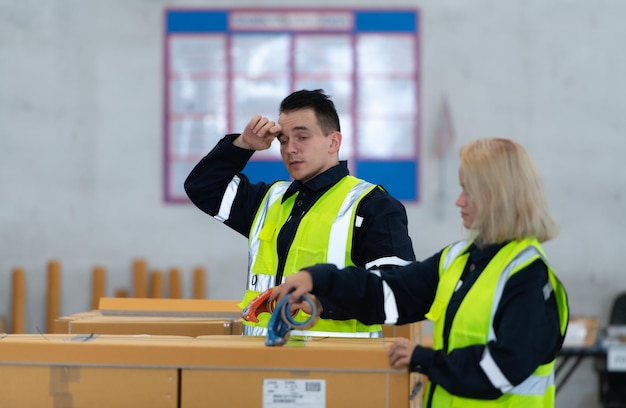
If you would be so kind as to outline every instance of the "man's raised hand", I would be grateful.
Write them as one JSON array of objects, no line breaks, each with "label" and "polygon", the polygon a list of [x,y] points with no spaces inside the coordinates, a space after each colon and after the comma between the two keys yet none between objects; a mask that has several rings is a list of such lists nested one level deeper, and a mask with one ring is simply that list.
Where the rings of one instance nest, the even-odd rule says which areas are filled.
[{"label": "man's raised hand", "polygon": [[235,139],[233,143],[240,147],[252,150],[265,150],[269,148],[273,140],[281,133],[282,129],[280,125],[260,115],[255,115],[246,126],[241,136]]}]

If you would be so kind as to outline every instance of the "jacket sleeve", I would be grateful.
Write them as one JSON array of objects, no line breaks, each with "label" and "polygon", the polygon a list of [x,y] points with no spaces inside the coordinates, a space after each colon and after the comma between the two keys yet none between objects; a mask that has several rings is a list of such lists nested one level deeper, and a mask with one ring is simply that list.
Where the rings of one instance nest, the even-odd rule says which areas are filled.
[{"label": "jacket sleeve", "polygon": [[369,195],[362,200],[356,213],[362,219],[362,223],[355,229],[353,240],[352,258],[355,264],[366,269],[375,269],[388,268],[405,265],[416,260],[411,239],[408,233],[408,221],[405,206],[385,191],[382,187],[377,186]]},{"label": "jacket sleeve", "polygon": [[186,192],[191,201],[201,210],[217,219],[244,236],[248,237],[251,225],[257,209],[270,185],[263,183],[251,184],[248,178],[241,172],[255,151],[243,149],[233,145],[232,140],[239,135],[234,134],[225,136],[192,170],[185,181],[184,186]]},{"label": "jacket sleeve", "polygon": [[[554,360],[562,343],[558,313],[554,296],[544,297],[544,288],[548,280],[546,266],[539,260],[508,279],[494,319],[495,339],[486,345],[475,345],[455,350],[449,353],[420,346],[413,351],[410,370],[425,373],[431,381],[454,394],[471,398],[494,399],[502,395],[504,391],[497,387],[481,364],[487,352],[505,378],[514,386],[519,384],[531,374],[539,365]],[[311,273],[313,280],[313,293],[325,301],[322,317],[332,318],[335,311],[348,315],[367,324],[388,323],[389,318],[397,313],[397,325],[423,320],[433,301],[438,282],[437,268],[441,252],[424,261],[389,270],[369,271],[356,267],[351,267],[339,270],[333,265],[323,264],[305,268]]]},{"label": "jacket sleeve", "polygon": [[313,293],[321,298],[323,309],[323,318],[352,318],[357,319],[365,324],[403,324],[423,320],[434,298],[438,278],[437,269],[439,254],[421,262],[414,262],[406,266],[385,270],[374,270],[370,271],[357,267],[348,267],[340,270],[331,264],[321,264],[306,268],[311,273],[313,280]]},{"label": "jacket sleeve", "polygon": [[511,277],[507,282],[494,318],[495,340],[490,341],[487,345],[476,345],[457,349],[448,354],[441,351],[426,351],[417,349],[413,352],[411,366],[420,368],[432,381],[454,394],[471,398],[490,399],[497,398],[509,389],[501,386],[503,379],[497,380],[501,374],[511,386],[516,386],[530,376],[539,365],[552,361],[556,356],[562,343],[557,306],[553,293],[546,298],[544,289],[548,281],[547,269],[543,261],[536,261]]}]

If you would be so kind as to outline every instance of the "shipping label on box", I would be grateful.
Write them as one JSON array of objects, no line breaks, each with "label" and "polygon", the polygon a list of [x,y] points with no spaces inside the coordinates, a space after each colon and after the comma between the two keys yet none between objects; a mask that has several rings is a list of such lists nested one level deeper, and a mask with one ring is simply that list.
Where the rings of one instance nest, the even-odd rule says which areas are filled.
[{"label": "shipping label on box", "polygon": [[626,344],[622,345],[612,345],[608,347],[607,352],[607,370],[613,372],[626,372]]},{"label": "shipping label on box", "polygon": [[263,408],[287,408],[291,407],[296,408],[300,407],[305,408],[325,408],[326,394],[326,381],[322,379],[264,379],[263,384]]}]

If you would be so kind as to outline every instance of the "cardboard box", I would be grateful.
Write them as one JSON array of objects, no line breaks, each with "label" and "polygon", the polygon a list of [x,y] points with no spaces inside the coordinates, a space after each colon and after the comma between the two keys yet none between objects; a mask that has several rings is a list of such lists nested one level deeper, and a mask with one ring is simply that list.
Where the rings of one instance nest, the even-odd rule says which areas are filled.
[{"label": "cardboard box", "polygon": [[241,310],[237,305],[239,301],[233,300],[186,299],[148,298],[100,298],[98,310],[104,315],[159,316],[192,317],[206,317],[232,319],[238,319],[241,315]]},{"label": "cardboard box", "polygon": [[301,406],[307,401],[312,406],[339,407],[408,407],[409,377],[406,370],[394,370],[389,366],[386,348],[392,339],[361,339],[325,338],[306,341],[291,340],[283,347],[264,347],[264,337],[243,337],[205,336],[196,339],[195,344],[206,350],[220,350],[221,361],[212,360],[212,366],[183,369],[181,373],[181,408],[205,407],[212,403],[219,407],[227,401],[228,407]]},{"label": "cardboard box", "polygon": [[382,325],[383,333],[383,337],[403,337],[417,342],[421,342],[422,322],[416,322],[412,323],[403,325]]},{"label": "cardboard box", "polygon": [[566,334],[563,343],[563,347],[588,347],[595,344],[597,340],[597,335],[599,327],[599,318],[587,316],[571,316],[569,322]]},{"label": "cardboard box", "polygon": [[[384,337],[400,337],[407,338],[420,344],[422,343],[422,331],[423,325],[421,321],[403,325],[382,325]],[[410,373],[410,393],[411,397],[410,404],[410,408],[420,408],[422,405],[423,390],[425,386],[426,377],[425,377],[418,373]]]},{"label": "cardboard box", "polygon": [[[95,311],[85,312],[59,318],[54,323],[54,329],[51,333],[88,333],[113,334],[140,334],[197,336],[215,334],[242,334],[243,326],[240,316],[241,312],[235,300],[131,298],[101,298],[99,302],[99,309]],[[422,322],[417,322],[412,324],[398,325],[382,325],[383,337],[404,337],[419,342],[422,329]],[[199,329],[202,323],[189,321],[190,317],[230,320],[230,329],[223,330],[214,323],[207,323],[207,328]],[[154,321],[137,319],[140,316],[155,318],[178,318],[182,320],[163,319],[163,327]],[[133,319],[120,319],[118,323],[113,316],[132,316]],[[132,324],[141,325],[132,330]]]},{"label": "cardboard box", "polygon": [[113,298],[101,298],[99,305],[101,309],[62,317],[55,320],[52,333],[138,334],[195,336],[221,334],[242,335],[243,325],[240,318],[241,313],[235,300],[174,299]]},{"label": "cardboard box", "polygon": [[119,368],[95,367],[3,365],[0,371],[0,402],[2,407],[55,408],[87,407],[94,408],[134,408],[139,407],[178,408],[178,373],[176,369]]},{"label": "cardboard box", "polygon": [[[411,390],[410,388],[411,395],[410,408],[421,408],[423,404],[424,391],[426,387],[428,381],[428,377],[420,373],[409,373],[410,381]],[[427,333],[422,332],[420,335],[420,344],[425,347],[429,347],[432,348],[432,335]]]},{"label": "cardboard box", "polygon": [[238,331],[242,328],[232,320],[205,318],[187,318],[144,316],[104,316],[100,315],[71,320],[67,322],[67,333],[81,334],[124,334],[139,335],[143,334],[154,335],[171,335],[195,337],[206,335],[233,335],[233,330]]},{"label": "cardboard box", "polygon": [[612,342],[622,343],[626,343],[626,325],[620,324],[611,324],[606,327],[606,336],[605,340]]},{"label": "cardboard box", "polygon": [[[169,344],[177,343],[186,344],[191,340],[183,337],[155,339],[144,338],[140,340],[123,337],[114,341],[102,339],[97,336],[90,337],[47,334],[43,335],[8,335],[0,340],[0,407],[61,408],[81,407],[100,408],[118,407],[122,408],[141,407],[177,408],[179,397],[178,369],[174,367],[160,367],[153,363],[141,364],[137,361],[148,362],[146,358],[131,362],[137,348],[160,344],[162,350]],[[127,347],[130,341],[135,347]]]},{"label": "cardboard box", "polygon": [[70,322],[80,319],[85,318],[96,316],[100,316],[102,314],[98,311],[94,310],[92,311],[82,312],[67,316],[60,317],[54,320],[51,328],[50,329],[50,334],[64,334],[69,333],[69,328]]},{"label": "cardboard box", "polygon": [[[386,348],[392,339],[349,339],[329,338],[300,341],[293,339],[282,347],[266,347],[262,337],[219,335],[194,338],[178,336],[79,336],[45,335],[9,335],[0,340],[0,395],[10,395],[10,402],[19,401],[14,406],[55,408],[67,406],[111,407],[146,407],[177,406],[181,408],[220,406],[249,408],[263,406],[263,399],[275,397],[271,390],[284,390],[291,386],[302,387],[305,396],[321,398],[326,407],[362,406],[367,407],[408,407],[409,376],[406,370],[394,370],[388,364]],[[68,400],[75,405],[61,405]]]}]

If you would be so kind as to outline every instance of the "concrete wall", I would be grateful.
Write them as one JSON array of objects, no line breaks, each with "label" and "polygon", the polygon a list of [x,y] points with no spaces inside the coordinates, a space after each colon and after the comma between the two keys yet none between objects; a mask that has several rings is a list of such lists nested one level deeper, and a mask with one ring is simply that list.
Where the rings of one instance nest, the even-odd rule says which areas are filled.
[{"label": "concrete wall", "polygon": [[[0,0],[0,300],[0,316],[10,316],[10,271],[19,265],[27,272],[27,332],[43,329],[47,261],[60,259],[63,273],[61,315],[89,310],[91,269],[96,263],[108,268],[108,296],[115,288],[130,287],[131,261],[139,256],[147,259],[151,268],[181,267],[185,280],[185,296],[190,296],[190,271],[196,264],[208,268],[207,295],[212,298],[238,298],[242,293],[246,271],[246,241],[190,205],[165,205],[162,200],[162,19],[165,6],[257,6],[257,2],[223,1],[110,0],[102,3],[73,0]],[[417,258],[427,257],[449,242],[464,237],[459,215],[453,203],[458,191],[456,154],[441,163],[433,156],[434,131],[441,95],[448,94],[457,133],[455,150],[467,140],[489,135],[516,138],[528,147],[543,172],[553,211],[562,224],[562,236],[545,246],[551,262],[568,289],[572,313],[598,315],[605,321],[612,298],[626,287],[622,241],[626,233],[624,210],[626,175],[621,166],[626,147],[626,55],[624,51],[626,3],[616,0],[531,0],[519,3],[494,0],[394,1],[399,6],[418,6],[422,13],[422,202],[407,206]],[[593,407],[596,403],[595,375],[588,361],[578,370],[558,398],[558,407]],[[346,7],[377,6],[379,1],[341,2]],[[291,1],[262,3],[293,7]],[[436,196],[443,185],[444,201]],[[318,8],[318,2],[302,4]]]}]

